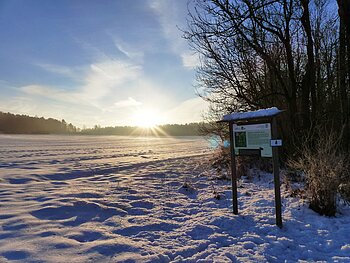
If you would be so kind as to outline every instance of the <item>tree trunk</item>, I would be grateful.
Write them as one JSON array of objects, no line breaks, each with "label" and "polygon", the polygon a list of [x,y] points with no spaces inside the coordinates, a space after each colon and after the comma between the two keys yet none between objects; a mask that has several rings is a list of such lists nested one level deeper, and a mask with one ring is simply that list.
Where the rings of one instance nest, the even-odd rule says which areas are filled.
[{"label": "tree trunk", "polygon": [[350,27],[349,23],[350,19],[347,17],[350,13],[349,11],[350,7],[350,2],[342,0],[338,0],[338,9],[340,21],[339,38],[339,64],[338,68],[339,72],[339,95],[340,95],[342,122],[344,130],[343,137],[343,143],[345,150],[348,150],[349,144],[349,120],[348,89],[349,81],[347,81],[347,78],[350,74],[350,68],[347,69],[347,63],[349,63],[350,35]]},{"label": "tree trunk", "polygon": [[303,13],[301,18],[301,22],[305,33],[307,37],[307,56],[308,60],[306,66],[305,73],[303,77],[302,86],[302,106],[301,104],[303,119],[303,125],[307,130],[310,126],[310,91],[311,93],[311,104],[312,108],[311,115],[311,120],[315,122],[317,109],[316,92],[316,87],[315,83],[316,79],[315,69],[314,52],[314,44],[312,36],[312,32],[310,20],[309,5],[309,0],[300,0],[303,9]]}]

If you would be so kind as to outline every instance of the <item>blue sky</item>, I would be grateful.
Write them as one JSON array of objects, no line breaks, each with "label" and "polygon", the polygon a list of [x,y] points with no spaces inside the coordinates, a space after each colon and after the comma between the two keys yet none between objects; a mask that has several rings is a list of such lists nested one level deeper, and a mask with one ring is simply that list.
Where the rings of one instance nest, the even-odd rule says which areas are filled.
[{"label": "blue sky", "polygon": [[128,125],[136,125],[138,116],[143,112],[156,115],[160,123],[183,123],[201,120],[201,115],[206,108],[206,104],[196,96],[193,86],[195,79],[195,67],[198,63],[198,58],[189,48],[178,27],[184,28],[186,24],[187,8],[187,0],[132,0],[97,1],[87,0],[81,1],[59,0],[0,0],[0,87],[1,91],[0,104],[0,111],[64,119],[80,127],[90,127],[96,124],[101,126]]}]

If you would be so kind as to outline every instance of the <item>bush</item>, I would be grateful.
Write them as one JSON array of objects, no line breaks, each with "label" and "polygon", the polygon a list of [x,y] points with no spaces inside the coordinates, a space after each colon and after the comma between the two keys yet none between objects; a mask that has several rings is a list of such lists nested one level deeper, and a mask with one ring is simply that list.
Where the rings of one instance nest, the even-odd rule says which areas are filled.
[{"label": "bush", "polygon": [[334,216],[336,212],[336,199],[339,186],[342,182],[342,178],[347,174],[347,164],[346,156],[339,151],[339,137],[333,132],[325,132],[326,129],[318,128],[304,146],[298,159],[293,161],[289,161],[289,164],[292,168],[300,170],[305,173],[307,180],[307,192],[310,199],[310,208],[322,215],[330,216]]},{"label": "bush", "polygon": [[[272,161],[268,158],[264,158],[252,156],[236,156],[236,172],[237,178],[241,178],[243,176],[254,177],[251,171],[253,169],[258,169],[256,170],[272,173]],[[216,171],[217,175],[217,179],[221,179],[230,180],[231,178],[231,165],[230,152],[230,148],[226,148],[222,146],[216,150],[211,157],[209,161],[212,168]]]},{"label": "bush", "polygon": [[221,146],[213,152],[213,154],[209,159],[209,163],[212,168],[216,171],[216,178],[219,179],[229,180],[231,178],[230,171],[230,150]]},{"label": "bush", "polygon": [[339,192],[343,200],[350,205],[350,182],[348,183],[341,183],[339,187]]}]

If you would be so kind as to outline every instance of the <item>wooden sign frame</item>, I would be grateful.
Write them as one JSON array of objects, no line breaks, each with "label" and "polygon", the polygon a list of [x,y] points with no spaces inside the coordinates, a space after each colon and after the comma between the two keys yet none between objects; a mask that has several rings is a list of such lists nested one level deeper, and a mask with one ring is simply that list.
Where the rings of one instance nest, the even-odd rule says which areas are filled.
[{"label": "wooden sign frame", "polygon": [[[271,116],[265,116],[261,118],[247,119],[241,118],[237,120],[224,120],[219,122],[228,122],[229,126],[230,139],[231,171],[232,193],[232,197],[233,213],[237,215],[238,213],[238,198],[237,181],[236,162],[236,158],[234,146],[234,141],[233,124],[240,124],[242,125],[269,123],[271,124],[271,140],[278,140],[278,133],[276,117],[281,112],[279,112]],[[282,218],[282,208],[281,201],[280,184],[279,165],[278,148],[274,146],[272,148],[273,174],[274,176],[275,209],[276,219],[276,225],[281,228],[283,227]]]}]

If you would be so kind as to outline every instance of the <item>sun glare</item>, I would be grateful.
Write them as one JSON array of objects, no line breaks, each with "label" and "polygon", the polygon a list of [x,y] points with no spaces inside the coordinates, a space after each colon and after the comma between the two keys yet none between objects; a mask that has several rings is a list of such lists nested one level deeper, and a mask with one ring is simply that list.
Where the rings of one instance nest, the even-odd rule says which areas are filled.
[{"label": "sun glare", "polygon": [[153,128],[158,125],[160,124],[161,120],[160,115],[156,112],[152,110],[143,110],[138,112],[137,112],[134,117],[134,121],[135,125],[144,128]]}]

